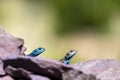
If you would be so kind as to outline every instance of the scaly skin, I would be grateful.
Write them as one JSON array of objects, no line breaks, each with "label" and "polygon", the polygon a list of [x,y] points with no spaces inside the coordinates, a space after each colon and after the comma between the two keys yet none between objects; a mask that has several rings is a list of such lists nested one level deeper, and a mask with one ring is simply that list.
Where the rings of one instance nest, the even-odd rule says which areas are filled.
[{"label": "scaly skin", "polygon": [[[76,50],[72,50],[68,52],[63,59],[62,59],[59,61],[65,64],[69,64],[71,59],[72,59],[72,57],[78,52]],[[38,48],[34,50],[29,54],[27,56],[35,57],[44,52],[46,50],[43,48]]]},{"label": "scaly skin", "polygon": [[69,64],[71,59],[72,59],[72,57],[78,52],[76,50],[72,50],[68,52],[63,59],[60,60],[61,62],[65,64]]},{"label": "scaly skin", "polygon": [[35,57],[44,52],[45,50],[45,48],[40,48],[42,47],[38,48],[34,50],[29,54],[27,56]]}]

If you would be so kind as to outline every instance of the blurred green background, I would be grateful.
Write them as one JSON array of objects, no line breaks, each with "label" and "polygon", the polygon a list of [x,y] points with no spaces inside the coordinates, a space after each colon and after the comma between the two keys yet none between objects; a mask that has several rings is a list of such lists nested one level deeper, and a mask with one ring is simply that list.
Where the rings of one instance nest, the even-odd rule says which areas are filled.
[{"label": "blurred green background", "polygon": [[78,50],[78,54],[72,59],[72,63],[89,60],[92,59],[104,59],[109,58],[116,59],[120,59],[120,6],[120,1],[118,0],[0,0],[0,25],[4,28],[6,32],[11,34],[17,37],[23,38],[25,41],[25,45],[27,48],[26,54],[30,53],[32,50],[38,47],[42,47],[46,48],[46,52],[40,56],[44,57],[57,60],[61,59],[65,54],[67,52],[72,49]]}]

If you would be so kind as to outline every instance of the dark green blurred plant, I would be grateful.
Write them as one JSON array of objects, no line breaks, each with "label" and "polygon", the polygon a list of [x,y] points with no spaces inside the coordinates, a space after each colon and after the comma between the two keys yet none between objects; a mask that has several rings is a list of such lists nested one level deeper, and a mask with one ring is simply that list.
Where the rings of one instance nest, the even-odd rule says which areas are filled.
[{"label": "dark green blurred plant", "polygon": [[113,10],[117,7],[114,5],[116,5],[114,0],[55,0],[53,1],[57,11],[58,11],[59,21],[60,23],[56,26],[58,26],[57,29],[57,33],[61,35],[64,35],[68,33],[89,31],[94,32],[99,32],[97,33],[101,32],[99,33],[107,32],[108,28],[107,24],[106,26],[108,20],[110,16],[113,12]]},{"label": "dark green blurred plant", "polygon": [[[55,27],[56,29],[57,34],[62,35],[62,36],[66,34],[77,32],[85,32],[89,31],[90,32],[94,32],[103,33],[108,31],[109,30],[107,25],[107,21],[108,21],[111,14],[113,14],[117,7],[119,10],[119,6],[120,2],[119,0],[50,0],[22,0],[19,2],[23,2],[23,5],[26,5],[26,11],[30,11],[29,15],[30,14],[32,14],[36,19],[39,16],[42,11],[41,10],[45,8],[42,8],[47,6],[48,8],[49,9],[51,9],[51,5],[50,8],[49,8],[48,4],[49,5],[51,4],[58,14],[58,24],[56,26],[58,27]],[[1,5],[0,6],[0,22],[5,21],[2,19],[6,19],[6,17],[3,10]],[[2,4],[2,2],[8,1],[10,0],[1,0],[0,3],[1,4]],[[9,2],[15,1],[17,0],[12,0]]]}]

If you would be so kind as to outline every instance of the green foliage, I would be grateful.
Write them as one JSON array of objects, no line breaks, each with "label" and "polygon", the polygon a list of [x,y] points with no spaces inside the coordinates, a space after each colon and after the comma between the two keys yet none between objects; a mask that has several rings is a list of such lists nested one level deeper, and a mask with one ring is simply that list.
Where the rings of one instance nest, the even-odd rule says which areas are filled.
[{"label": "green foliage", "polygon": [[56,1],[54,0],[54,2],[55,6],[58,11],[59,18],[59,22],[60,22],[57,28],[57,33],[61,35],[62,34],[64,35],[68,33],[77,32],[91,31],[94,32],[107,32],[105,31],[109,29],[107,27],[106,24],[115,7],[114,4],[115,6],[115,1],[111,0],[73,0],[75,1],[71,0],[56,0]]}]

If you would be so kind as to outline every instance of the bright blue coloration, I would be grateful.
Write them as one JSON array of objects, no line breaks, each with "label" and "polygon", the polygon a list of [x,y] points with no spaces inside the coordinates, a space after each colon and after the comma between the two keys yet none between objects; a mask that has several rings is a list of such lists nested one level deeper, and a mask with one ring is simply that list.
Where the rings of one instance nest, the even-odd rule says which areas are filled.
[{"label": "bright blue coloration", "polygon": [[64,60],[63,63],[65,64],[69,64],[71,62],[68,60]]},{"label": "bright blue coloration", "polygon": [[29,54],[27,56],[35,57],[44,52],[45,50],[45,48],[38,48],[34,50]]},{"label": "bright blue coloration", "polygon": [[63,59],[61,60],[60,61],[65,64],[69,64],[71,59],[72,59],[72,57],[78,52],[75,50],[71,50],[71,51],[67,53]]}]

